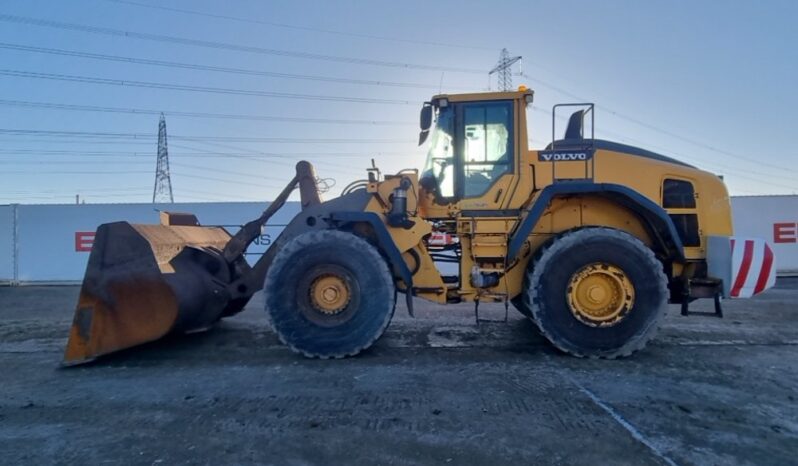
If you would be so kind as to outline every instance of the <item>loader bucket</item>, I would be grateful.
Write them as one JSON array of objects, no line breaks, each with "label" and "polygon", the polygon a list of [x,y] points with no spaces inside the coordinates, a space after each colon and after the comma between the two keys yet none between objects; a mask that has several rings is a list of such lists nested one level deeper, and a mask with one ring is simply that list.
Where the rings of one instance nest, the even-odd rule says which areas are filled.
[{"label": "loader bucket", "polygon": [[202,331],[208,328],[221,318],[240,312],[255,292],[261,289],[268,268],[274,255],[273,248],[261,256],[253,267],[243,258],[248,247],[261,233],[261,228],[285,203],[295,188],[299,187],[302,210],[321,204],[315,173],[311,164],[301,160],[296,166],[296,175],[259,217],[244,224],[234,236],[220,227],[200,227],[195,215],[161,212],[161,225],[135,225],[124,222],[103,224],[97,230],[71,328],[63,361],[64,365],[82,364],[102,355],[156,340],[170,333]]},{"label": "loader bucket", "polygon": [[[90,361],[99,356],[158,339],[171,332],[188,332],[206,329],[222,316],[231,304],[225,289],[230,273],[228,264],[222,257],[220,251],[232,237],[222,228],[193,226],[198,224],[195,219],[180,225],[132,225],[126,222],[103,224],[98,228],[79,297],[63,361],[66,366]],[[179,217],[184,220],[193,216]]]}]

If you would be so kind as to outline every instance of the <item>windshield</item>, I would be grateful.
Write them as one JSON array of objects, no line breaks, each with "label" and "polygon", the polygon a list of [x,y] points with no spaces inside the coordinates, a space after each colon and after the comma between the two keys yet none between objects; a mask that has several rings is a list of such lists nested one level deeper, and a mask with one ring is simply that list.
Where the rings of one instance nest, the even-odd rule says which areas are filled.
[{"label": "windshield", "polygon": [[454,109],[450,106],[438,109],[436,116],[436,124],[431,136],[430,146],[421,179],[432,181],[437,192],[437,197],[449,198],[454,196],[454,158],[453,143],[454,121]]}]

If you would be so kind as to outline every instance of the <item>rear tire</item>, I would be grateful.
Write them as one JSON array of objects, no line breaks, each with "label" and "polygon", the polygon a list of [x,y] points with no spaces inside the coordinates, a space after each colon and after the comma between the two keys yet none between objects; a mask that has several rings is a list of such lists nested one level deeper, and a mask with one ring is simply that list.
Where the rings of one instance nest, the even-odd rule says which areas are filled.
[{"label": "rear tire", "polygon": [[384,332],[392,317],[395,306],[395,286],[385,261],[376,248],[361,238],[349,233],[332,230],[321,230],[303,234],[291,240],[278,252],[267,274],[264,285],[265,305],[273,329],[281,340],[294,351],[313,358],[339,358],[355,355],[372,345]]},{"label": "rear tire", "polygon": [[[511,303],[518,312],[529,319],[534,319],[531,311],[527,306],[525,299],[524,300],[525,291],[519,295],[511,299]],[[525,285],[524,290],[528,289]]]},{"label": "rear tire", "polygon": [[543,250],[528,273],[528,288],[525,294],[525,303],[542,333],[557,349],[578,357],[613,358],[627,356],[644,347],[654,336],[667,310],[668,298],[667,280],[662,265],[647,246],[630,234],[609,228],[585,228],[565,234]]}]

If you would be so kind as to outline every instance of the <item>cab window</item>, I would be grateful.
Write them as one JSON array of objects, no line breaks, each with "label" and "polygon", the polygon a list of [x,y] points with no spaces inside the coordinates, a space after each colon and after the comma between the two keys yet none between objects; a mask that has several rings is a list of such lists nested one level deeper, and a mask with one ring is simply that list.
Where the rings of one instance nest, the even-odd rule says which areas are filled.
[{"label": "cab window", "polygon": [[463,106],[462,139],[462,160],[464,170],[463,197],[477,197],[483,195],[497,179],[503,175],[512,171],[513,156],[512,111],[512,102],[487,102],[483,103],[467,104]]},{"label": "cab window", "polygon": [[696,206],[693,186],[691,182],[675,179],[665,179],[663,183],[663,207],[667,209],[672,208],[695,208]]},{"label": "cab window", "polygon": [[696,197],[693,184],[688,181],[668,178],[663,181],[662,192],[662,206],[667,210],[677,232],[684,246],[689,247],[700,247],[701,243],[701,238],[698,219],[698,215],[696,211]]}]

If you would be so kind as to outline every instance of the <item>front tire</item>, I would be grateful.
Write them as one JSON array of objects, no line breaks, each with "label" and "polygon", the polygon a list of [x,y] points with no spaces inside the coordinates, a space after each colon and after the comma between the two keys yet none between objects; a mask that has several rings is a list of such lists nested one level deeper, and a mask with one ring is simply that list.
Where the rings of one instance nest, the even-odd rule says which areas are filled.
[{"label": "front tire", "polygon": [[667,310],[668,298],[667,280],[662,265],[647,246],[627,232],[606,228],[586,228],[564,234],[541,253],[529,271],[525,302],[543,335],[560,350],[578,357],[611,358],[627,356],[644,347],[654,336]]},{"label": "front tire", "polygon": [[333,230],[321,230],[303,234],[291,240],[278,252],[267,274],[264,285],[265,305],[273,329],[281,340],[294,351],[313,358],[339,358],[355,355],[372,345],[384,332],[392,318],[395,300],[395,289],[392,277],[384,260],[376,248],[363,239],[352,234]]}]

